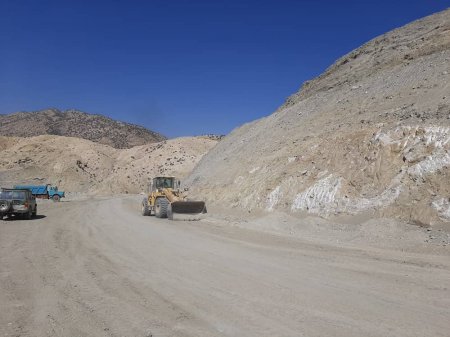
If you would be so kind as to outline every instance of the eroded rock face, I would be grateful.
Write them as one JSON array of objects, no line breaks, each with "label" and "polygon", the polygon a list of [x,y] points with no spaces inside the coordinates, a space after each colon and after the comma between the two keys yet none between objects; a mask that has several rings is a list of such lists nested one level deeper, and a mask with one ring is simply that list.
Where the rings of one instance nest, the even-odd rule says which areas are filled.
[{"label": "eroded rock face", "polygon": [[306,84],[272,115],[236,129],[203,158],[188,180],[197,196],[206,196],[208,202],[247,209],[283,210],[289,212],[307,212],[325,217],[340,214],[357,214],[365,212],[380,216],[396,217],[409,221],[427,224],[437,221],[448,221],[450,212],[448,198],[450,190],[449,168],[450,86],[450,9],[388,33],[371,41],[340,59],[322,75]]}]

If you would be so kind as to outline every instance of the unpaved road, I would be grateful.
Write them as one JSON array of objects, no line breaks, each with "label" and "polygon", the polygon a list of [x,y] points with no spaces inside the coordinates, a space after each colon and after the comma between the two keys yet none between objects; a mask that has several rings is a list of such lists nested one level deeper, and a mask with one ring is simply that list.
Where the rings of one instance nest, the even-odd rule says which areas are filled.
[{"label": "unpaved road", "polygon": [[42,204],[40,213],[46,216],[30,221],[0,221],[0,336],[248,336],[450,336],[450,258],[445,254],[406,253],[401,251],[352,249],[273,236],[224,225],[219,227],[206,222],[174,222],[139,216],[134,198],[117,198]]}]

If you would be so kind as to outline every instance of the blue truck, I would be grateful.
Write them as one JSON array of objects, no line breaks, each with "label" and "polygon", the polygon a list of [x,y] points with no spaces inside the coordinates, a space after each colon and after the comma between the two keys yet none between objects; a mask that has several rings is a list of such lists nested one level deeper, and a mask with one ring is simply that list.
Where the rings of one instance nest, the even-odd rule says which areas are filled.
[{"label": "blue truck", "polygon": [[47,199],[51,199],[54,201],[59,202],[61,198],[65,197],[65,195],[64,191],[59,191],[57,186],[52,186],[49,184],[45,185],[18,185],[14,186],[14,189],[26,189],[31,190],[32,194],[37,198]]}]

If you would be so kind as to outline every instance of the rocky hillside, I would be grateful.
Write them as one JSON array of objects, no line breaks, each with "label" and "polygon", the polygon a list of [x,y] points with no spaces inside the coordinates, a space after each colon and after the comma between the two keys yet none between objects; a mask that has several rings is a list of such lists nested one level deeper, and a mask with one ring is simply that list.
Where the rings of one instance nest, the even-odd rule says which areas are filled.
[{"label": "rocky hillside", "polygon": [[116,193],[138,193],[146,190],[150,178],[159,175],[172,175],[183,178],[189,173],[204,154],[218,142],[204,137],[192,137],[180,138],[138,146],[128,149],[116,149],[109,146],[82,139],[67,137],[45,135],[30,138],[0,137],[0,183],[4,188],[20,183],[40,184],[52,183],[69,192],[80,192],[106,195]]},{"label": "rocky hillside", "polygon": [[249,210],[261,209],[286,211],[294,214],[309,213],[324,217],[363,214],[374,216],[399,218],[414,223],[425,225],[450,222],[450,9],[425,18],[376,38],[341,58],[319,77],[304,84],[299,92],[293,95],[272,115],[236,129],[203,158],[188,180],[196,194],[206,196],[209,203],[228,205]]},{"label": "rocky hillside", "polygon": [[60,111],[56,109],[49,109],[35,112],[22,112],[5,115],[0,115],[0,136],[28,137],[32,137],[40,135],[57,135],[61,136],[82,138],[117,148],[130,148],[134,146],[162,141],[166,138],[159,134],[137,125],[116,121],[110,118],[100,115],[94,115],[74,110]]}]

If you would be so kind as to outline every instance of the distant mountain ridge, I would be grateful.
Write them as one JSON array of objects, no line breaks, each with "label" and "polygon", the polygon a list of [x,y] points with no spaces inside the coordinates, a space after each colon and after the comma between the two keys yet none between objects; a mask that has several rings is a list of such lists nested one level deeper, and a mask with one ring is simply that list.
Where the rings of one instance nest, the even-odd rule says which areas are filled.
[{"label": "distant mountain ridge", "polygon": [[33,112],[20,112],[4,115],[0,115],[0,136],[31,137],[42,135],[53,135],[82,138],[117,148],[130,148],[135,146],[158,142],[168,139],[164,136],[139,125],[118,121],[102,115],[91,114],[72,109],[72,110],[61,111],[57,109],[47,109]]}]

